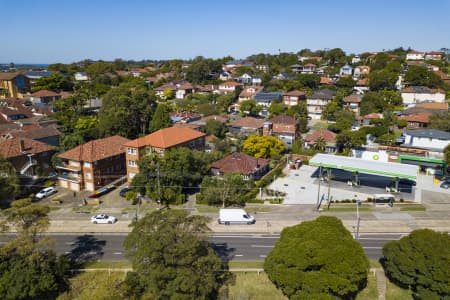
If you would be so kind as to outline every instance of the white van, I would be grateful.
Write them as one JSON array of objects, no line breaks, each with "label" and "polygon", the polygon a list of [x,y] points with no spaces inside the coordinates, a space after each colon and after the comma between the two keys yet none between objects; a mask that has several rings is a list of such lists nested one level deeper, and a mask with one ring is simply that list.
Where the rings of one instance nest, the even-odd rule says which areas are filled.
[{"label": "white van", "polygon": [[373,201],[373,202],[377,208],[378,207],[388,206],[392,207],[395,200],[395,199],[394,195],[390,194],[374,194]]},{"label": "white van", "polygon": [[219,221],[218,219],[219,224],[223,224],[227,225],[234,224],[254,224],[256,221],[254,217],[248,214],[245,210],[241,209],[220,209],[219,216]]}]

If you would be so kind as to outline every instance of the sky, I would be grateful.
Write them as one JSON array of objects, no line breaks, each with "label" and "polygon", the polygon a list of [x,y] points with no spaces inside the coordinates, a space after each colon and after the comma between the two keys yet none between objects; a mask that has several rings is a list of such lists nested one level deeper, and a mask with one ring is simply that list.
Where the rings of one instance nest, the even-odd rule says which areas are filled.
[{"label": "sky", "polygon": [[270,1],[260,0],[187,0],[181,1],[132,0],[0,0],[2,31],[0,43],[0,63],[69,63],[86,59],[112,60],[116,58],[139,60],[146,59],[189,59],[198,56],[217,58],[229,55],[237,59],[260,53],[297,52],[305,47],[314,50],[340,47],[348,53],[360,53],[366,51],[381,51],[401,46],[421,50],[438,50],[443,47],[450,48],[450,0],[323,0],[319,1],[287,0]]}]

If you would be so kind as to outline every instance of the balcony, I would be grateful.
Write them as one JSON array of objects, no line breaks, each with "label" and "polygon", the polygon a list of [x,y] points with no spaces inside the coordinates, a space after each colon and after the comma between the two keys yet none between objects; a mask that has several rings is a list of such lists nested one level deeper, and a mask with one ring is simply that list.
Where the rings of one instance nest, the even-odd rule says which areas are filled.
[{"label": "balcony", "polygon": [[56,168],[59,169],[68,170],[77,172],[81,172],[81,165],[79,166],[75,166],[71,165],[68,163],[63,162],[59,162],[56,164]]},{"label": "balcony", "polygon": [[59,174],[58,174],[57,178],[63,180],[67,180],[72,182],[79,183],[81,182],[81,177],[79,176],[74,176],[73,174],[69,173],[61,173]]}]

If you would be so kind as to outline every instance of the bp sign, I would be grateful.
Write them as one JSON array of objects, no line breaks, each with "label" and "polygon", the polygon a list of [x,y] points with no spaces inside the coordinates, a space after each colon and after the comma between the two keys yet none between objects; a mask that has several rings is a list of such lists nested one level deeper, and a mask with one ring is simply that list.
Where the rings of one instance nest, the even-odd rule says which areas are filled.
[{"label": "bp sign", "polygon": [[375,154],[374,156],[373,154],[373,160],[375,160],[375,161],[379,160],[379,155]]}]

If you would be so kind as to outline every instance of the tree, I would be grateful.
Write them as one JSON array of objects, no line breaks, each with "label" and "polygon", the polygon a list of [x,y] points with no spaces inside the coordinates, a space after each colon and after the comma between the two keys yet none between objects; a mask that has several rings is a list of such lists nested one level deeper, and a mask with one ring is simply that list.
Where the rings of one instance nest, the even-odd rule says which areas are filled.
[{"label": "tree", "polygon": [[256,116],[261,111],[261,107],[258,105],[257,104],[255,100],[251,99],[250,100],[246,100],[241,102],[240,105],[240,110],[246,114],[249,115]]},{"label": "tree", "polygon": [[395,106],[401,105],[402,99],[400,95],[395,91],[382,90],[384,91],[372,92],[366,92],[362,98],[360,111],[362,116],[374,112],[379,113],[390,110],[394,110]]},{"label": "tree", "polygon": [[45,230],[48,226],[49,222],[48,217],[49,207],[43,206],[36,204],[32,204],[30,199],[22,199],[12,203],[10,208],[3,211],[8,226],[3,225],[3,229],[7,229],[9,225],[17,229],[18,233],[17,237],[0,248],[0,298],[5,300],[28,299],[55,299],[59,293],[67,287],[67,282],[65,273],[68,269],[68,264],[65,257],[57,257],[55,253],[50,246],[51,244],[49,238],[43,237],[37,238],[37,234]]},{"label": "tree", "polygon": [[156,102],[156,98],[154,94],[148,91],[147,87],[143,81],[131,81],[122,83],[117,87],[109,91],[102,99],[102,106],[98,116],[100,133],[105,136],[118,135],[132,139],[137,137],[140,133],[145,135],[148,122],[153,114]]},{"label": "tree", "polygon": [[450,131],[450,112],[446,111],[444,112],[435,113],[431,115],[429,120],[430,122],[428,127],[432,129],[436,129],[446,131]]},{"label": "tree", "polygon": [[316,150],[324,152],[322,151],[324,151],[327,144],[327,143],[322,137],[318,139],[317,139],[315,143],[314,144],[313,148]]},{"label": "tree", "polygon": [[443,153],[444,151],[444,156],[446,160],[448,166],[449,164],[450,166],[450,144],[445,147]]},{"label": "tree", "polygon": [[152,132],[165,128],[170,127],[170,117],[168,109],[166,105],[161,103],[157,105],[157,107],[152,119],[151,119],[149,127],[149,131]]},{"label": "tree", "polygon": [[342,77],[336,82],[336,86],[343,88],[353,88],[355,86],[356,82],[351,76],[345,76],[347,77]]},{"label": "tree", "polygon": [[395,282],[405,287],[408,287],[413,290],[415,299],[445,299],[450,297],[450,236],[445,232],[438,232],[428,229],[420,229],[412,232],[398,241],[392,241],[384,245],[383,250],[384,261],[383,262],[387,275]]},{"label": "tree", "polygon": [[231,278],[231,274],[226,269],[224,264],[209,245],[206,234],[209,230],[207,226],[208,218],[203,216],[191,215],[183,210],[159,210],[147,215],[139,221],[133,224],[133,230],[126,238],[124,242],[127,257],[131,259],[134,271],[127,273],[124,285],[125,294],[131,298],[146,299],[215,299],[221,286]]},{"label": "tree", "polygon": [[324,58],[329,61],[329,64],[333,65],[337,62],[342,58],[345,57],[345,53],[342,49],[338,48],[335,48],[325,52],[325,54]]},{"label": "tree", "polygon": [[174,91],[172,89],[168,88],[163,91],[163,95],[164,99],[172,99],[174,95]]},{"label": "tree", "polygon": [[279,240],[276,245],[266,258],[264,268],[270,279],[277,286],[291,299],[332,299],[336,298],[349,299],[353,298],[360,289],[366,284],[369,266],[369,262],[361,245],[353,239],[351,234],[336,217],[322,216],[312,221],[305,221],[298,225],[283,229]]},{"label": "tree", "polygon": [[285,112],[286,111],[286,107],[284,104],[276,102],[277,101],[272,101],[272,102],[269,107],[268,110],[270,114],[270,117],[273,117],[281,114]]},{"label": "tree", "polygon": [[11,163],[0,155],[0,206],[4,206],[8,202],[15,199],[14,198],[19,189],[18,180],[15,169]]},{"label": "tree", "polygon": [[348,149],[356,147],[359,147],[366,143],[366,135],[364,131],[360,129],[361,130],[355,131],[345,130],[337,135],[336,138],[336,142],[342,146],[344,148]]},{"label": "tree", "polygon": [[206,134],[214,135],[215,136],[219,138],[224,138],[227,131],[227,128],[225,124],[219,121],[212,119],[211,119],[207,121],[205,126],[204,129]]},{"label": "tree", "polygon": [[237,205],[242,206],[249,200],[250,192],[254,186],[253,182],[244,180],[241,174],[234,174],[225,174],[222,178],[205,176],[201,184],[201,192],[198,196],[199,200],[206,202],[210,205],[221,205],[223,208],[231,205]]},{"label": "tree", "polygon": [[247,154],[259,158],[274,158],[279,156],[286,148],[286,144],[281,140],[276,137],[272,136],[264,136],[252,135],[244,141],[242,151]]},{"label": "tree", "polygon": [[411,65],[409,68],[404,77],[405,81],[408,85],[415,86],[424,86],[432,88],[444,87],[444,83],[438,75],[430,71],[426,67]]},{"label": "tree", "polygon": [[369,74],[369,87],[371,91],[377,91],[386,89],[389,90],[394,90],[395,88],[395,84],[398,78],[397,74],[386,70],[382,70],[378,71],[374,71]]},{"label": "tree", "polygon": [[33,91],[46,90],[62,90],[69,91],[72,89],[73,85],[70,81],[66,76],[62,76],[57,73],[55,73],[51,75],[46,77],[42,77],[37,80],[33,85]]}]

